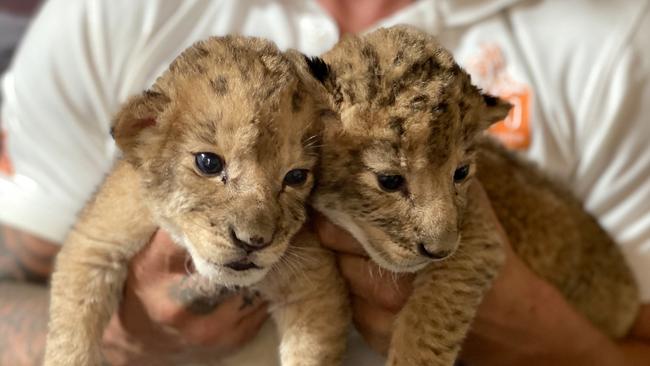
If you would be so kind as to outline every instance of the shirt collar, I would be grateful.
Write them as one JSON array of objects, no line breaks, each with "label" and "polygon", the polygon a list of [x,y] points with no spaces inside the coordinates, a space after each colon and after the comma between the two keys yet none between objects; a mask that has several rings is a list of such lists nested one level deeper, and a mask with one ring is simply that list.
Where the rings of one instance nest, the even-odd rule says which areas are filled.
[{"label": "shirt collar", "polygon": [[429,2],[438,2],[440,11],[445,21],[445,25],[451,27],[467,25],[478,21],[494,14],[502,11],[523,0],[433,0],[422,0]]},{"label": "shirt collar", "polygon": [[456,27],[469,25],[494,14],[504,10],[523,0],[419,0],[395,13],[385,18],[380,20],[365,32],[368,32],[381,27],[385,27],[397,24],[411,24],[431,34],[439,34],[445,27]]}]

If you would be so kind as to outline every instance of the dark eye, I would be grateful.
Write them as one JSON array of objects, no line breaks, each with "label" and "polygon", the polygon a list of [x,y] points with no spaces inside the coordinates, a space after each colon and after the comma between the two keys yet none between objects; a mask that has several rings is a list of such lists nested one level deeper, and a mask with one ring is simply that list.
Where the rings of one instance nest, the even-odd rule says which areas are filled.
[{"label": "dark eye", "polygon": [[199,171],[206,175],[216,175],[222,172],[224,164],[222,159],[217,155],[213,153],[206,152],[203,152],[195,154],[195,162],[197,167]]},{"label": "dark eye", "polygon": [[467,178],[468,175],[470,170],[470,166],[467,164],[460,166],[455,170],[453,177],[454,183],[459,183],[463,181]]},{"label": "dark eye", "polygon": [[382,189],[388,192],[393,192],[399,190],[404,184],[405,180],[403,176],[399,175],[381,175],[381,174],[377,176],[378,183]]},{"label": "dark eye", "polygon": [[302,185],[306,182],[308,175],[308,169],[293,169],[286,174],[284,178],[283,184],[289,186],[298,186]]}]

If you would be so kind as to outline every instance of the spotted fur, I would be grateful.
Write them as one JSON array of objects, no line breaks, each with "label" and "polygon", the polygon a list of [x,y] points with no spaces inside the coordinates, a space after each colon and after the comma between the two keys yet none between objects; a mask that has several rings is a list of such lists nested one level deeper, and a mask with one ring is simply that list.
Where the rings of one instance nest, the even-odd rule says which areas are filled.
[{"label": "spotted fur", "polygon": [[[364,36],[347,36],[322,57],[330,65],[331,75],[325,82],[341,118],[340,123],[326,126],[321,174],[314,199],[315,206],[333,221],[350,231],[361,243],[374,261],[387,270],[417,273],[413,293],[394,324],[388,365],[452,365],[482,297],[497,273],[503,258],[496,227],[491,225],[490,213],[477,205],[478,188],[470,182],[477,178],[485,188],[517,254],[539,275],[554,284],[576,308],[607,334],[619,338],[629,330],[639,305],[636,285],[617,247],[596,222],[566,190],[543,175],[536,169],[484,137],[483,130],[506,116],[511,107],[501,99],[484,94],[471,83],[470,77],[432,37],[412,28],[401,26],[376,31]],[[404,186],[395,192],[384,191],[377,182],[380,174],[399,174],[406,178]],[[455,171],[469,165],[469,177],[454,182]]]},{"label": "spotted fur", "polygon": [[[96,196],[87,206],[69,235],[58,258],[53,280],[45,365],[101,365],[100,343],[102,331],[117,305],[129,260],[149,239],[158,226],[170,233],[177,243],[187,249],[200,278],[217,286],[236,287],[247,286],[260,293],[273,304],[272,313],[281,335],[280,357],[283,365],[335,365],[341,361],[349,315],[345,291],[331,254],[322,250],[309,232],[297,233],[306,219],[305,203],[314,185],[313,173],[309,173],[307,181],[298,185],[285,185],[284,176],[293,169],[316,170],[319,158],[319,140],[323,122],[332,116],[324,99],[323,86],[303,56],[295,51],[280,52],[273,43],[261,39],[230,36],[199,42],[181,54],[151,88],[127,102],[114,120],[113,135],[123,154]],[[222,159],[224,169],[208,177],[198,169],[195,160],[199,152],[214,153]],[[255,264],[256,268],[238,271],[231,265],[242,261]],[[263,246],[260,250],[250,251],[252,244]]]}]

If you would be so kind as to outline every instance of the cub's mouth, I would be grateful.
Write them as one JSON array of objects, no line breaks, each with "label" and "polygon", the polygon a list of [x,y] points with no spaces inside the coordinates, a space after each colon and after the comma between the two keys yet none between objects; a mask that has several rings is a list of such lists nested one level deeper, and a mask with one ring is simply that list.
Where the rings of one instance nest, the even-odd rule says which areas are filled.
[{"label": "cub's mouth", "polygon": [[242,260],[230,262],[224,265],[226,267],[236,271],[245,271],[253,269],[262,269],[261,267],[247,259],[242,259]]},{"label": "cub's mouth", "polygon": [[236,259],[231,259],[227,262],[218,262],[195,255],[191,255],[192,260],[197,273],[207,279],[215,281],[221,285],[228,286],[250,286],[262,280],[268,271],[269,267],[260,265],[257,259],[252,259],[248,257],[240,257]]}]

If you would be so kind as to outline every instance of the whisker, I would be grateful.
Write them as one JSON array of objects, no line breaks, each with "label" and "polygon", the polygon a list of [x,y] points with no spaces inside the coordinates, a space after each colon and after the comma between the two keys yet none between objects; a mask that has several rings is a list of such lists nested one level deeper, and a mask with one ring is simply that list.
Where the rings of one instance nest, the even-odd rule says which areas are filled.
[{"label": "whisker", "polygon": [[199,228],[209,231],[213,231],[208,226],[200,224],[200,223],[193,219],[189,217],[188,216],[188,221],[189,223],[194,225]]},{"label": "whisker", "polygon": [[290,247],[281,258],[281,260],[283,263],[289,270],[293,276],[300,278],[300,277],[305,278],[308,282],[310,286],[314,285],[312,281],[303,268],[305,263],[305,257],[301,256],[300,254],[296,253],[297,247]]},{"label": "whisker", "polygon": [[307,145],[315,141],[318,141],[320,136],[318,135],[312,135],[312,136],[304,140],[303,143],[305,145]]},{"label": "whisker", "polygon": [[314,143],[315,144],[311,144],[304,147],[307,148],[320,148],[328,145],[324,144],[321,144],[317,145]]}]

